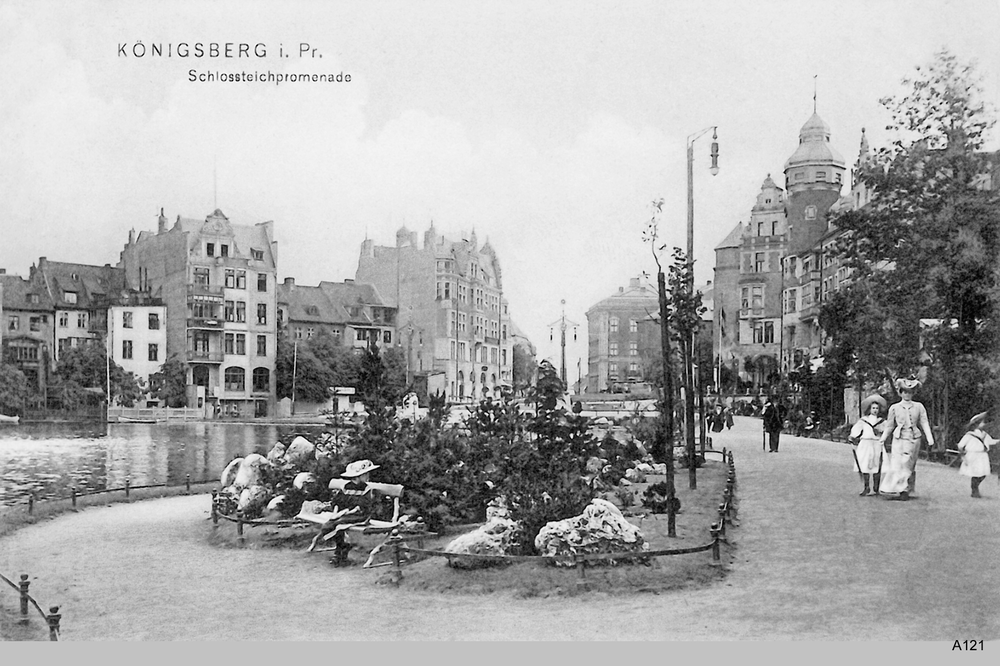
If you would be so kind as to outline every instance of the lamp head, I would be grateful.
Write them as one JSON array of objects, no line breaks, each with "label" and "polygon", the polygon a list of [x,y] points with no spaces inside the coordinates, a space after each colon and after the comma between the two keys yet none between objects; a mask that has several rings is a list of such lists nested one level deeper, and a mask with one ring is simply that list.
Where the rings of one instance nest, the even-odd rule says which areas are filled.
[{"label": "lamp head", "polygon": [[719,146],[717,140],[717,132],[715,128],[713,128],[713,141],[711,147],[711,160],[710,173],[714,176],[718,174],[719,170],[718,162],[719,150]]}]

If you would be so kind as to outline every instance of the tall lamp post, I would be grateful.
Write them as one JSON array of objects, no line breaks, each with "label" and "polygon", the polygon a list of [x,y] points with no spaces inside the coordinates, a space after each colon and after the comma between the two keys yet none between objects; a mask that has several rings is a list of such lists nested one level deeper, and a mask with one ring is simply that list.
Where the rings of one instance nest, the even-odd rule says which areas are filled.
[{"label": "tall lamp post", "polygon": [[[694,296],[694,209],[693,178],[694,142],[712,130],[711,159],[710,173],[714,176],[719,172],[718,157],[717,126],[711,126],[687,137],[687,226],[688,296]],[[689,486],[692,490],[697,488],[695,457],[695,428],[693,351],[694,341],[693,330],[684,342],[685,410],[685,440],[688,457],[689,479]]]},{"label": "tall lamp post", "polygon": [[573,340],[576,341],[578,324],[574,322],[567,320],[565,314],[565,306],[566,302],[564,298],[561,301],[562,310],[560,320],[556,321],[549,325],[550,329],[550,342],[554,337],[554,330],[558,327],[560,334],[561,353],[560,370],[560,378],[565,389],[569,392],[569,387],[567,382],[566,363],[566,332],[568,327],[573,327]]}]

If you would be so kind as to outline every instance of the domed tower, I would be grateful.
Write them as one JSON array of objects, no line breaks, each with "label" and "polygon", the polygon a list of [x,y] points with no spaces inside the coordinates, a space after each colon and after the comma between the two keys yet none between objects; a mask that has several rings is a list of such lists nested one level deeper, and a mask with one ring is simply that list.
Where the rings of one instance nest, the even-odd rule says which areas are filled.
[{"label": "domed tower", "polygon": [[830,128],[815,111],[799,132],[799,144],[795,152],[786,162],[784,168],[786,188],[790,196],[806,190],[821,189],[831,190],[840,193],[847,165],[839,153],[830,144]]}]

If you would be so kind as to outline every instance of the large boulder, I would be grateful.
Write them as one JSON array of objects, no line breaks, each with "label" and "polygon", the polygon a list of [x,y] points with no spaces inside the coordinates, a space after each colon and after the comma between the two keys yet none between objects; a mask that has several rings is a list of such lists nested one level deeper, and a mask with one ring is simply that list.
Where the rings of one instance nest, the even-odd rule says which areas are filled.
[{"label": "large boulder", "polygon": [[243,461],[243,458],[236,458],[227,465],[220,478],[221,486],[225,488],[232,486],[236,478],[237,473]]},{"label": "large boulder", "polygon": [[285,499],[285,495],[279,495],[274,497],[269,501],[265,510],[265,513],[269,515],[281,515]]},{"label": "large boulder", "polygon": [[567,557],[567,561],[557,562],[560,566],[572,566],[572,556],[578,553],[643,552],[649,549],[640,530],[628,521],[613,503],[601,499],[593,499],[581,515],[548,523],[541,529],[535,540],[536,550],[542,555]]},{"label": "large boulder", "polygon": [[314,496],[320,488],[318,481],[315,475],[310,472],[301,472],[294,477],[293,486],[304,493],[308,497]]},{"label": "large boulder", "polygon": [[232,484],[240,488],[247,488],[251,486],[261,485],[265,485],[271,466],[267,459],[262,455],[254,453],[247,456],[242,460],[235,478]]},{"label": "large boulder", "polygon": [[[509,519],[495,516],[482,526],[473,531],[462,535],[451,541],[444,549],[447,553],[464,553],[486,555],[509,555],[516,542],[517,537],[521,529],[518,523]],[[468,558],[451,558],[450,565],[455,568],[468,569],[482,568],[497,565],[499,561]]]},{"label": "large boulder", "polygon": [[237,509],[243,511],[244,515],[253,516],[258,515],[267,505],[271,498],[271,494],[265,486],[259,485],[253,485],[243,489],[240,493]]},{"label": "large boulder", "polygon": [[315,459],[315,446],[302,436],[297,436],[290,444],[285,452],[283,462],[288,465],[294,468],[303,468],[306,464]]},{"label": "large boulder", "polygon": [[267,460],[275,465],[281,464],[283,456],[284,456],[287,448],[278,441],[267,454]]}]

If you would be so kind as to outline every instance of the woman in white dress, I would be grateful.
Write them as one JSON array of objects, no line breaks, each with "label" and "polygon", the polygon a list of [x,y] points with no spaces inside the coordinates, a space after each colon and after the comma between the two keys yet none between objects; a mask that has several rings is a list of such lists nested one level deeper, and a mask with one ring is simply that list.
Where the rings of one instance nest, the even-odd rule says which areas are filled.
[{"label": "woman in white dress", "polygon": [[[874,488],[874,495],[879,495],[880,478],[882,466],[887,464],[884,448],[881,441],[884,423],[883,415],[887,408],[886,400],[879,395],[875,394],[868,397],[862,402],[861,409],[863,415],[853,426],[849,436],[850,441],[857,443],[857,447],[854,452],[855,460],[855,470],[861,474],[864,486],[860,496],[867,496]],[[871,487],[869,481],[870,477],[874,483]]]},{"label": "woman in white dress", "polygon": [[997,443],[983,428],[987,418],[987,412],[983,412],[974,416],[967,426],[967,431],[958,444],[958,450],[963,454],[963,461],[959,471],[961,475],[971,477],[971,497],[980,499],[979,485],[990,473],[991,469],[988,451],[991,446]]}]

